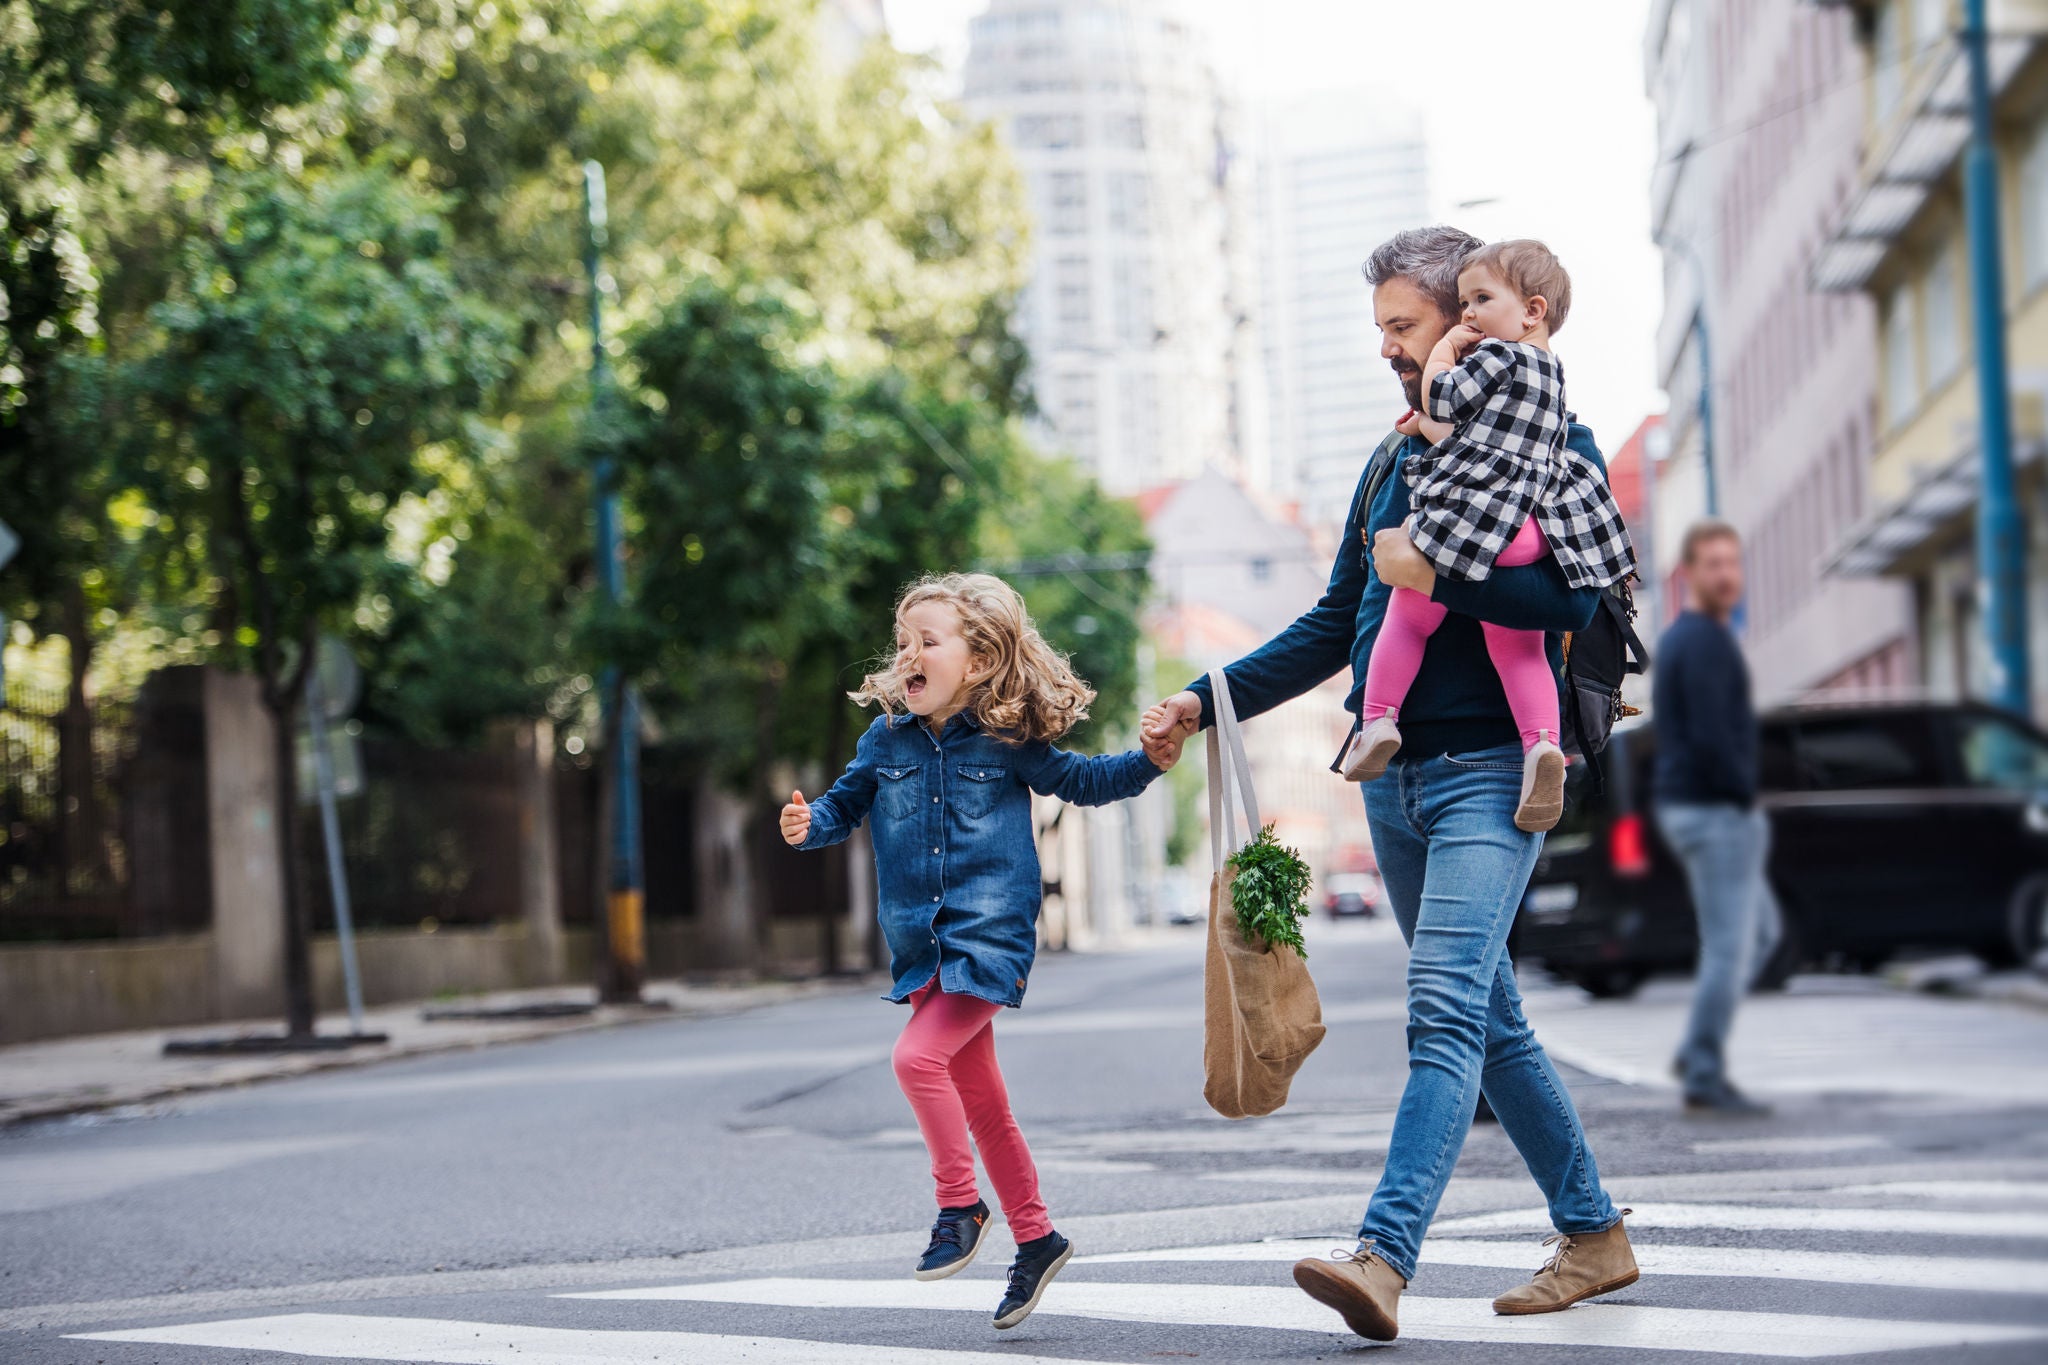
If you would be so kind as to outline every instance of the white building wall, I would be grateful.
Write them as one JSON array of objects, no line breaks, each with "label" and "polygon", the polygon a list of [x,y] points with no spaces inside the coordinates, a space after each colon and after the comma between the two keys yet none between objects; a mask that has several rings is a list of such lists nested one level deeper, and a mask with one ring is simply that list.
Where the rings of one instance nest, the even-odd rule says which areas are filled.
[{"label": "white building wall", "polygon": [[1426,152],[1417,116],[1384,110],[1363,91],[1345,91],[1274,102],[1261,110],[1257,185],[1261,244],[1261,313],[1269,402],[1274,492],[1299,502],[1305,519],[1324,528],[1340,527],[1365,461],[1406,405],[1399,385],[1381,357],[1363,265],[1373,248],[1399,230],[1428,222]]},{"label": "white building wall", "polygon": [[1032,277],[1019,313],[1019,328],[1034,357],[1033,379],[1048,436],[1078,457],[1112,492],[1128,492],[1214,466],[1241,473],[1247,445],[1235,437],[1241,412],[1260,407],[1240,363],[1239,333],[1255,324],[1242,233],[1245,166],[1233,153],[1235,118],[1200,34],[1166,0],[994,0],[971,24],[963,94],[970,112],[996,123],[1027,179],[1035,222]]}]

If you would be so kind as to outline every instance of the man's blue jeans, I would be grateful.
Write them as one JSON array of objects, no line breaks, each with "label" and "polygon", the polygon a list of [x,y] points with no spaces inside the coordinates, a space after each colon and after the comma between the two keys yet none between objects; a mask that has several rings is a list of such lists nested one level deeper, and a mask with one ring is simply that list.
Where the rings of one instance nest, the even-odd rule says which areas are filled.
[{"label": "man's blue jeans", "polygon": [[1773,956],[1781,933],[1781,914],[1764,872],[1769,848],[1769,825],[1763,812],[1726,803],[1683,803],[1664,801],[1655,806],[1656,818],[1664,839],[1686,868],[1699,931],[1700,953],[1692,1011],[1678,1060],[1687,1095],[1709,1095],[1726,1082],[1725,1045],[1740,999],[1759,969]]},{"label": "man's blue jeans", "polygon": [[1391,1267],[1412,1280],[1421,1244],[1456,1164],[1482,1090],[1546,1198],[1554,1227],[1567,1235],[1602,1231],[1620,1217],[1604,1191],[1574,1104],[1526,1020],[1505,944],[1543,838],[1518,831],[1513,824],[1524,764],[1521,749],[1512,745],[1463,755],[1398,760],[1363,789],[1375,852],[1397,923],[1410,946],[1407,982],[1409,1074],[1395,1120],[1387,1161],[1359,1232]]}]

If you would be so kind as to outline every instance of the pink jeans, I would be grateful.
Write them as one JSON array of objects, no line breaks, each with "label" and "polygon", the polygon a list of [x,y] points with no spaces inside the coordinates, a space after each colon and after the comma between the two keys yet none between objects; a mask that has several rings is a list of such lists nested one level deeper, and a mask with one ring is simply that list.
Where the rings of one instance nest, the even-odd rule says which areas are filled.
[{"label": "pink jeans", "polygon": [[[1441,624],[1448,609],[1411,589],[1395,588],[1368,666],[1362,715],[1368,723],[1382,715],[1397,715],[1421,667],[1427,640]],[[1557,680],[1550,667],[1542,631],[1514,630],[1481,621],[1483,636],[1526,751],[1546,733],[1555,742],[1560,726]],[[1515,567],[1532,563],[1548,552],[1547,541],[1531,515],[1495,561],[1496,567]]]},{"label": "pink jeans", "polygon": [[940,1208],[970,1206],[979,1198],[970,1142],[979,1150],[1016,1242],[1030,1241],[1052,1231],[1052,1224],[1040,1194],[1035,1164],[1013,1116],[995,1054],[992,1019],[1004,1007],[969,995],[940,992],[936,980],[909,996],[913,1012],[893,1051],[893,1067],[929,1151]]}]

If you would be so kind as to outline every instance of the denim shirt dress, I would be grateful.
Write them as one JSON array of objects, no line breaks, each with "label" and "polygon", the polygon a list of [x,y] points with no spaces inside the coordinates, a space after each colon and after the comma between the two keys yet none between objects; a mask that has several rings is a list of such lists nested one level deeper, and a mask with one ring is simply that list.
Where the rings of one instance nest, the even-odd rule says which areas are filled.
[{"label": "denim shirt dress", "polygon": [[871,814],[880,925],[892,957],[891,1001],[900,1002],[937,977],[941,990],[1011,1006],[1020,1005],[1035,955],[1042,886],[1028,794],[1033,791],[1079,805],[1101,805],[1135,796],[1160,774],[1140,750],[1105,756],[1082,756],[1041,741],[1012,742],[985,730],[963,712],[936,735],[918,717],[879,716],[861,738],[851,766],[811,808],[811,825],[803,850],[839,844]]}]

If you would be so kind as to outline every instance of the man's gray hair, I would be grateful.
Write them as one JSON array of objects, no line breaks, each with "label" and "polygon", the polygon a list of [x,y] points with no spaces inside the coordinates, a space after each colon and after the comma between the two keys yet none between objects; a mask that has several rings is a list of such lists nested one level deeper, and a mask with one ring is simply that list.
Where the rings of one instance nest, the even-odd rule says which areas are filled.
[{"label": "man's gray hair", "polygon": [[1455,320],[1460,312],[1457,279],[1464,257],[1483,245],[1482,241],[1456,228],[1441,224],[1401,231],[1374,250],[1363,268],[1367,282],[1375,288],[1391,279],[1408,279],[1435,301],[1445,320]]}]

